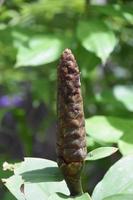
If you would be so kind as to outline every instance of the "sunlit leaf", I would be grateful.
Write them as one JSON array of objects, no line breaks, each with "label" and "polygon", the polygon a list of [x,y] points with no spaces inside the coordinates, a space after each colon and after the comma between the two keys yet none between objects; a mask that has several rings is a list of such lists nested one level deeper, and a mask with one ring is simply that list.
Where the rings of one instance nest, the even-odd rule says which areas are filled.
[{"label": "sunlit leaf", "polygon": [[113,32],[101,21],[89,20],[91,21],[81,21],[78,25],[77,31],[77,35],[83,46],[85,48],[89,51],[90,51],[96,54],[102,60],[103,64],[109,56],[112,51],[117,43],[117,40]]},{"label": "sunlit leaf", "polygon": [[24,183],[24,181],[23,181],[21,176],[17,175],[14,175],[9,178],[7,179],[2,179],[3,182],[8,189],[16,198],[16,199],[21,200],[25,200],[25,196],[24,195],[21,191],[21,187]]},{"label": "sunlit leaf", "polygon": [[56,192],[61,192],[69,196],[69,192],[67,187],[65,181],[62,181],[62,176],[59,171],[57,165],[54,161],[46,160],[47,159],[31,158],[25,158],[25,160],[24,161],[20,163],[14,164],[14,175],[7,179],[3,179],[3,181],[5,185],[15,197],[19,200],[32,200],[37,199],[41,200],[48,199],[48,197],[52,194]]},{"label": "sunlit leaf", "polygon": [[133,143],[132,133],[133,127],[133,120],[128,119],[124,119],[115,117],[107,116],[96,116],[88,119],[86,119],[86,128],[87,134],[91,136],[95,141],[103,143],[116,143],[121,139],[124,141],[131,143]]},{"label": "sunlit leaf", "polygon": [[121,159],[112,166],[107,172],[103,178],[101,182],[98,183],[93,192],[92,197],[93,200],[102,200],[112,195],[122,194],[129,194],[133,195],[133,172],[132,174],[133,166],[133,156],[128,156]]},{"label": "sunlit leaf", "polygon": [[119,194],[117,195],[113,195],[103,199],[104,200],[132,200],[133,198],[133,194]]},{"label": "sunlit leaf", "polygon": [[[96,117],[92,117],[88,119],[86,119],[86,128],[87,134],[91,136],[91,137],[97,141],[105,143],[113,143],[118,141],[123,134],[123,132],[119,129],[114,126],[114,124],[110,123],[110,121],[108,119],[114,120],[115,124],[116,123],[114,118],[112,119],[112,117],[108,117],[110,118],[103,116],[94,116]],[[117,118],[116,119],[117,121]]]},{"label": "sunlit leaf", "polygon": [[27,43],[21,42],[19,42],[18,41],[16,46],[18,50],[17,56],[16,67],[27,66],[36,66],[49,63],[54,61],[58,59],[63,49],[62,42],[59,38],[53,36],[51,37],[46,35],[42,36],[34,36],[30,38],[27,39],[29,40],[25,42]]},{"label": "sunlit leaf", "polygon": [[87,161],[92,160],[96,160],[104,158],[109,156],[116,152],[118,149],[114,147],[101,147],[96,149],[95,149],[87,154],[86,161],[89,160]]},{"label": "sunlit leaf", "polygon": [[[129,142],[126,142],[122,140],[121,139],[118,143],[118,145],[120,152],[124,155],[128,155],[132,154],[133,156],[133,143],[131,144],[129,139]],[[131,142],[132,140],[132,134],[131,136]]]}]

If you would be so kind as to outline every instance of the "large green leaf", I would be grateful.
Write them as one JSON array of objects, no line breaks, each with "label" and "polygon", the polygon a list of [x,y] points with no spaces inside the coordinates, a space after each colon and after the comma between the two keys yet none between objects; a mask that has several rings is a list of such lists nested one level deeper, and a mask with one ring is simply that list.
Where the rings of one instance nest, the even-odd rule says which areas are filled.
[{"label": "large green leaf", "polygon": [[87,154],[86,161],[88,160],[88,161],[92,160],[96,160],[104,158],[109,156],[116,152],[118,149],[114,147],[101,147],[96,149],[95,149]]},{"label": "large green leaf", "polygon": [[9,169],[13,169],[14,167],[14,175],[7,179],[3,179],[5,185],[15,197],[19,200],[32,200],[37,199],[41,200],[48,199],[48,197],[52,194],[56,192],[61,192],[67,195],[69,194],[68,188],[67,187],[64,180],[63,182],[62,180],[62,176],[59,171],[56,163],[52,161],[44,159],[34,158],[26,158],[23,162],[12,165],[9,165]]},{"label": "large green leaf", "polygon": [[63,49],[63,43],[61,39],[59,37],[46,35],[34,35],[18,32],[13,32],[14,42],[15,47],[18,49],[17,57],[16,62],[16,67],[27,66],[36,66],[49,63],[54,61],[58,59]]},{"label": "large green leaf", "polygon": [[97,20],[93,20],[89,21],[81,21],[78,25],[77,31],[77,35],[83,46],[85,48],[89,51],[90,51],[96,54],[102,61],[104,63],[110,54],[113,50],[117,42],[117,40],[113,32],[107,27],[103,21]]},{"label": "large green leaf", "polygon": [[[109,117],[103,116],[94,116],[96,117],[92,117],[86,120],[86,128],[87,134],[94,138],[97,142],[106,143],[117,143],[120,139],[123,141],[133,144],[132,129],[133,131],[133,120],[121,119],[122,118],[113,117],[107,116]],[[124,152],[124,149],[123,150]]]},{"label": "large green leaf", "polygon": [[114,143],[118,141],[123,134],[123,132],[119,129],[114,126],[114,124],[110,123],[110,120],[117,124],[117,118],[108,117],[102,116],[96,116],[88,119],[86,119],[86,128],[87,134],[91,136],[93,138],[98,142],[109,143]]},{"label": "large green leaf", "polygon": [[103,199],[104,200],[132,200],[133,198],[133,194],[119,194],[117,195],[113,195]]},{"label": "large green leaf", "polygon": [[69,197],[60,193],[56,194],[54,194],[49,197],[48,200],[60,200],[64,199],[71,200],[91,200],[91,197],[86,193],[80,196],[76,197]]},{"label": "large green leaf", "polygon": [[101,182],[100,181],[93,191],[92,198],[94,200],[102,200],[112,195],[123,194],[129,194],[133,195],[133,160],[133,156],[128,156],[121,159],[112,166],[108,171],[103,178]]},{"label": "large green leaf", "polygon": [[[131,144],[129,139],[129,142],[126,142],[122,140],[121,139],[118,143],[118,145],[120,152],[124,155],[128,155],[132,154],[133,156],[133,143]],[[131,134],[131,142],[133,140],[132,137],[133,137]]]}]

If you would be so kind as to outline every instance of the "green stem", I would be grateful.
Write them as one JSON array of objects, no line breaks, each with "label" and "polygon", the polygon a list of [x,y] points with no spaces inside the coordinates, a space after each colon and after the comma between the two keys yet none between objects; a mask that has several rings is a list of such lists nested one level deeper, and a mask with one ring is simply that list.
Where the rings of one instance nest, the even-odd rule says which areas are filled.
[{"label": "green stem", "polygon": [[70,195],[72,196],[76,196],[84,194],[83,193],[83,191],[81,182],[81,178],[79,179],[66,178],[66,182],[68,187],[70,191]]}]

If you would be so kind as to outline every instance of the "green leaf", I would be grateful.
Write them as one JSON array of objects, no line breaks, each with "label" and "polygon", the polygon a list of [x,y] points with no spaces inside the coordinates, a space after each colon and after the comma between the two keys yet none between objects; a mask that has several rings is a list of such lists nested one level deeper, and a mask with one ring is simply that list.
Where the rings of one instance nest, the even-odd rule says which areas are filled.
[{"label": "green leaf", "polygon": [[90,148],[94,149],[95,143],[94,139],[91,137],[87,135],[86,136],[86,143],[89,148],[92,147]]},{"label": "green leaf", "polygon": [[[7,169],[12,171],[13,170],[14,170],[14,174],[19,175],[21,175],[24,181],[27,182],[41,182],[62,181],[63,179],[63,177],[61,173],[59,168],[57,167],[56,163],[50,160],[45,159],[25,158],[25,161],[20,163],[13,164],[9,164],[5,162],[3,165],[3,166],[5,170]],[[32,165],[33,163],[33,166],[29,166]],[[44,169],[43,167],[44,164]]]},{"label": "green leaf", "polygon": [[125,112],[125,110],[132,112],[133,110],[133,85],[115,85],[111,91],[109,88],[106,90],[105,90],[100,94],[96,96],[96,100],[104,105],[104,107],[106,107],[112,110],[117,110],[115,111],[121,110]]},{"label": "green leaf", "polygon": [[16,40],[15,45],[18,50],[17,56],[16,67],[29,66],[36,66],[49,63],[54,61],[58,59],[63,49],[62,40],[57,37],[51,36],[51,37],[46,35],[40,36],[32,36],[28,38],[28,36],[21,41]]},{"label": "green leaf", "polygon": [[57,165],[54,161],[46,160],[47,159],[31,158],[25,158],[24,162],[18,163],[13,165],[14,169],[14,175],[7,179],[3,179],[5,185],[15,197],[19,200],[32,200],[37,199],[41,200],[48,199],[48,197],[52,194],[56,192],[61,192],[67,195],[69,194],[68,188],[67,187],[65,181],[62,181],[62,176],[59,171]]},{"label": "green leaf", "polygon": [[[115,117],[96,116],[86,120],[86,126],[87,134],[91,136],[94,140],[100,143],[118,143],[118,145],[120,152],[124,155],[133,154],[133,139],[132,135],[133,125],[133,120],[117,118]],[[88,147],[89,146],[89,142],[87,142]]]},{"label": "green leaf", "polygon": [[77,59],[78,64],[80,67],[81,72],[82,76],[82,77],[87,78],[88,78],[89,74],[90,76],[90,71],[94,70],[94,68],[102,61],[94,54],[95,53],[89,52],[84,48],[80,45],[79,45],[75,52],[75,55]]},{"label": "green leaf", "polygon": [[[133,154],[133,142],[132,144],[130,143],[129,144],[130,141],[129,139],[129,142],[127,142],[121,140],[118,142],[118,146],[120,151],[124,156],[127,155]],[[132,139],[132,134],[131,137]]]},{"label": "green leaf", "polygon": [[114,147],[101,147],[99,148],[92,150],[94,151],[89,152],[86,158],[86,161],[92,160],[96,160],[104,158],[109,156],[116,152],[118,149]]},{"label": "green leaf", "polygon": [[[113,18],[119,17],[121,19],[125,20],[129,23],[133,24],[133,14],[132,7],[129,5],[125,5],[115,4],[113,5],[102,5],[104,6],[100,5],[101,6],[95,5],[91,6],[91,9],[93,9],[93,12],[97,13],[95,14],[99,13],[109,16],[111,16]],[[121,24],[116,23],[119,25]]]},{"label": "green leaf", "polygon": [[94,53],[100,58],[104,64],[105,62],[114,48],[117,43],[117,40],[113,32],[108,28],[104,22],[96,20],[92,20],[90,21],[81,21],[78,25],[77,31],[77,35],[84,48]]},{"label": "green leaf", "polygon": [[93,200],[102,200],[112,195],[122,194],[132,194],[133,196],[133,172],[132,174],[133,168],[133,156],[127,156],[125,157],[124,157],[114,164],[107,172],[103,178],[101,182],[98,183],[93,192],[92,197]]},{"label": "green leaf", "polygon": [[64,195],[60,193],[56,194],[56,193],[52,195],[47,199],[50,200],[60,200],[64,199],[71,200],[91,200],[91,196],[90,198],[89,194],[86,193],[80,196],[76,197],[71,197]]},{"label": "green leaf", "polygon": [[60,171],[58,167],[47,167],[43,169],[35,170],[31,171],[22,173],[21,175],[24,181],[27,182],[36,182],[34,183],[40,182],[44,182],[57,181],[61,181],[63,180],[63,176],[62,178]]},{"label": "green leaf", "polygon": [[133,111],[133,85],[127,86],[121,85],[117,85],[119,86],[115,86],[113,90],[113,93],[116,99],[124,105],[124,106],[128,109],[126,110]]},{"label": "green leaf", "polygon": [[119,194],[117,195],[113,195],[103,199],[104,200],[132,200],[133,198],[133,194]]},{"label": "green leaf", "polygon": [[109,119],[115,121],[113,122],[117,123],[117,118],[108,117],[102,116],[96,116],[88,119],[86,119],[86,128],[87,134],[91,136],[95,141],[105,143],[116,143],[120,138],[123,134],[124,133],[120,130],[116,128],[110,123]]},{"label": "green leaf", "polygon": [[118,142],[120,138],[124,141],[126,141],[130,143],[133,143],[132,131],[133,129],[133,120],[117,118],[118,117],[113,117],[107,116],[109,117],[103,116],[94,116],[96,117],[92,117],[86,120],[86,128],[87,134],[91,136],[95,141],[102,143],[116,143]]},{"label": "green leaf", "polygon": [[23,181],[21,176],[16,175],[16,176],[14,175],[9,178],[7,179],[2,179],[3,182],[8,189],[16,198],[16,199],[21,200],[25,200],[25,196],[24,195],[21,191],[21,187],[24,183],[24,181]]}]

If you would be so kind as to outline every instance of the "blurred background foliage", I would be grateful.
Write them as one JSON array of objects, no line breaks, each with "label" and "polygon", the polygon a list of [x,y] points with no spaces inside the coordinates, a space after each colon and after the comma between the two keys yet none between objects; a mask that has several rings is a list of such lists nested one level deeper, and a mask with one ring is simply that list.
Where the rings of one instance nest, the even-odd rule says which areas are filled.
[{"label": "blurred background foliage", "polygon": [[[44,157],[49,159],[56,160],[55,146],[56,138],[56,81],[57,77],[56,70],[58,65],[61,52],[66,48],[71,48],[76,58],[80,68],[83,93],[86,122],[88,151],[99,146],[114,145],[119,147],[121,153],[107,159],[89,164],[89,172],[87,167],[85,168],[84,183],[84,188],[88,190],[86,170],[89,177],[90,192],[111,164],[121,156],[129,153],[133,153],[133,122],[132,118],[133,110],[133,61],[132,57],[133,53],[133,2],[129,0],[66,0],[2,0],[0,2],[0,167],[0,178],[6,175],[2,170],[2,163],[6,160],[14,162],[22,160],[24,156]],[[0,199],[5,200],[14,199],[1,185],[0,190]]]}]

